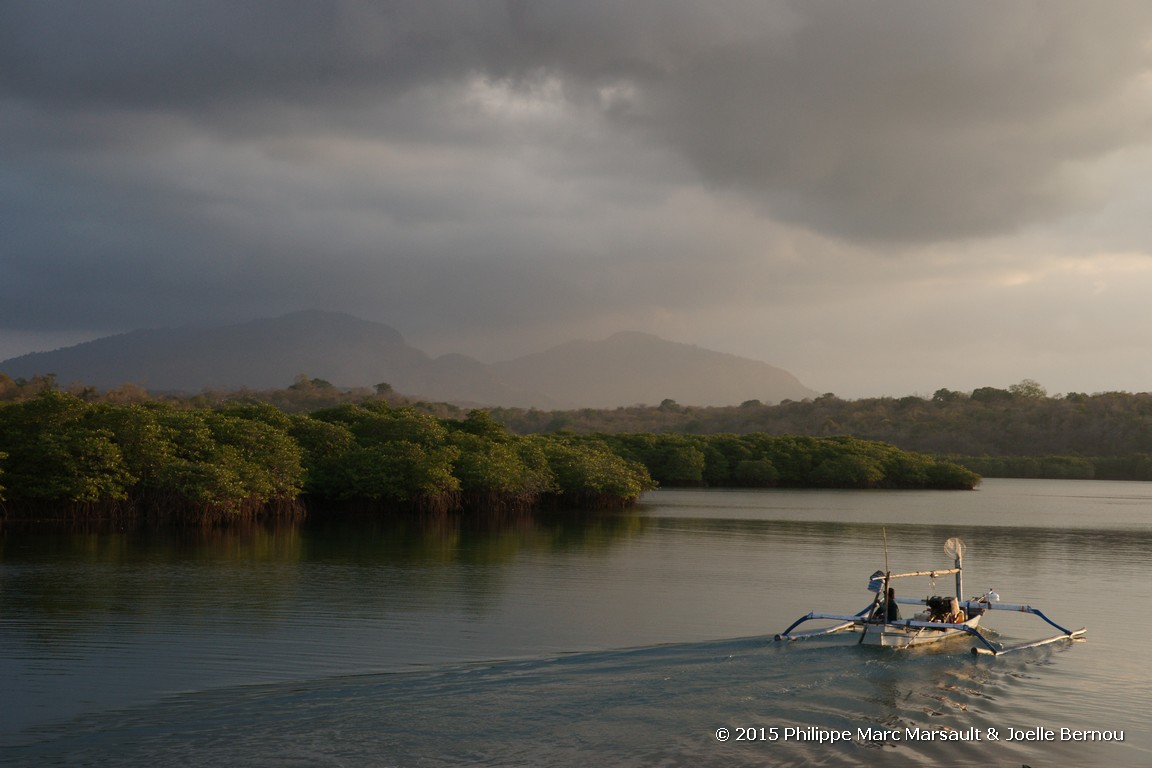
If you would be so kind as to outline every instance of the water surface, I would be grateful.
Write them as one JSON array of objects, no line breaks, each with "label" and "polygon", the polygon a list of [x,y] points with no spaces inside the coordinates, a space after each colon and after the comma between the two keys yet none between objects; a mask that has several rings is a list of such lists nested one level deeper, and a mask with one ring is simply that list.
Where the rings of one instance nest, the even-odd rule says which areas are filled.
[{"label": "water surface", "polygon": [[[455,520],[350,521],[214,532],[76,532],[7,530],[0,542],[0,763],[16,765],[328,765],[359,766],[524,765],[957,765],[1152,765],[1148,578],[1152,564],[1152,484],[990,480],[976,492],[658,491],[627,514],[547,516],[481,523]],[[849,635],[778,645],[771,637],[810,609],[852,613],[868,603],[867,576],[883,564],[882,530],[887,532],[891,565],[897,571],[948,566],[941,543],[952,535],[966,540],[966,590],[973,595],[994,587],[1006,602],[1032,603],[1068,626],[1089,626],[1088,640],[991,659],[970,657],[965,644],[909,653],[857,646]],[[1124,742],[988,741],[987,732],[1036,729],[1124,731]],[[866,729],[977,730],[982,740],[962,744],[857,737]],[[1048,634],[1038,619],[997,612],[986,621],[1008,643]],[[766,735],[778,728],[776,741],[717,741],[717,728]],[[853,740],[830,745],[794,735],[850,731]],[[925,592],[948,592],[947,578],[918,584]]]}]

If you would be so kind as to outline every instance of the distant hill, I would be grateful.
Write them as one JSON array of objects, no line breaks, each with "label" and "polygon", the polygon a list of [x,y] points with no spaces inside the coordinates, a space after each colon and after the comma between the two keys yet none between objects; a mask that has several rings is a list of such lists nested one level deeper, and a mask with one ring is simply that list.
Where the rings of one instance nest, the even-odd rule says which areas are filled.
[{"label": "distant hill", "polygon": [[546,392],[556,400],[581,407],[608,408],[643,403],[655,406],[667,398],[688,405],[736,405],[749,400],[776,402],[787,399],[800,400],[818,394],[804,386],[790,373],[765,363],[662,339],[656,336],[637,332],[621,332],[601,341],[572,341],[548,350],[491,366],[497,379],[504,382],[516,382],[526,390]]},{"label": "distant hill", "polygon": [[767,403],[814,396],[791,374],[771,365],[638,333],[620,333],[600,342],[578,341],[492,366],[456,353],[435,358],[407,344],[396,329],[338,312],[306,311],[234,325],[133,331],[49,352],[32,353],[0,362],[0,371],[14,378],[54,373],[62,384],[80,382],[106,390],[129,382],[153,391],[199,391],[203,389],[285,388],[300,374],[325,379],[338,386],[373,386],[386,381],[398,392],[434,400],[481,405],[552,408],[625,406],[640,403],[657,404],[667,398],[689,405],[731,405],[755,398]]}]

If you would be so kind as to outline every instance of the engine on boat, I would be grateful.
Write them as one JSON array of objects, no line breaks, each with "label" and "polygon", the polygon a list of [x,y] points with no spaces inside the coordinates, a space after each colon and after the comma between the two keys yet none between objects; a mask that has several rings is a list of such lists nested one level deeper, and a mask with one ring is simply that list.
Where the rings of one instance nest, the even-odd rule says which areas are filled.
[{"label": "engine on boat", "polygon": [[953,596],[930,596],[925,601],[928,607],[929,621],[950,622],[963,622],[965,618],[960,610],[959,600]]}]

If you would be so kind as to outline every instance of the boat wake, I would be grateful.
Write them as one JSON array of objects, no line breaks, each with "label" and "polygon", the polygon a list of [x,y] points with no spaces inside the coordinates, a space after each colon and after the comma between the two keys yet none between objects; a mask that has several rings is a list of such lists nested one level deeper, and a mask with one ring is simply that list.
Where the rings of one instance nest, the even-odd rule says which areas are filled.
[{"label": "boat wake", "polygon": [[[1057,651],[1047,647],[992,666],[956,654],[893,654],[877,649],[815,641],[802,651],[758,637],[422,668],[396,673],[358,675],[181,693],[147,706],[99,713],[22,734],[19,743],[0,751],[0,765],[236,765],[446,766],[451,765],[566,766],[590,764],[683,766],[873,764],[881,753],[908,764],[950,764],[944,742],[876,739],[869,736],[911,728],[933,731],[995,727],[1015,686],[1036,673],[1035,662]],[[968,755],[1001,762],[1020,751],[981,743],[967,744]],[[814,736],[837,731],[852,737],[832,744]]]}]

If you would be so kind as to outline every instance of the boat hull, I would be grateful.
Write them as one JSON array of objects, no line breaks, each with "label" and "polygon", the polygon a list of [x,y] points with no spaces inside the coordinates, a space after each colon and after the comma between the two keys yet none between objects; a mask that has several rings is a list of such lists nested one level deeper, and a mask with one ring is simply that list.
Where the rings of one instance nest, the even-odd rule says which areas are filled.
[{"label": "boat hull", "polygon": [[[924,626],[910,626],[902,622],[885,624],[861,623],[862,633],[861,644],[883,647],[904,648],[932,644],[960,636],[970,636],[969,632],[954,625],[943,626],[938,629]],[[975,630],[981,617],[978,615],[961,624]]]}]

